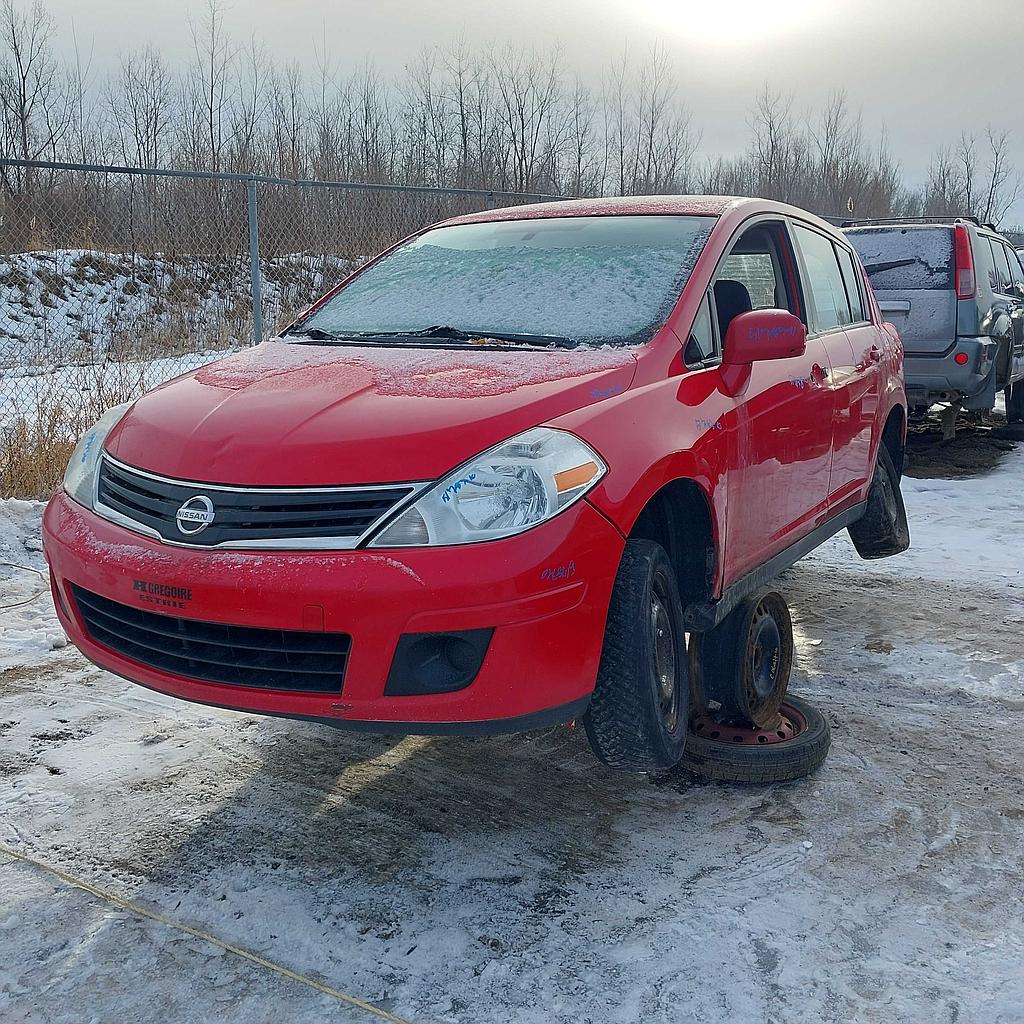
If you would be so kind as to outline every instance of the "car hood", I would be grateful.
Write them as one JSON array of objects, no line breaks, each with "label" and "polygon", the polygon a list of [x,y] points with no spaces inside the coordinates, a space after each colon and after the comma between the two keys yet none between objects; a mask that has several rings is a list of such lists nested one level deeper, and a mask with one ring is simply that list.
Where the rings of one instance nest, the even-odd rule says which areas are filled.
[{"label": "car hood", "polygon": [[137,401],[107,438],[106,451],[124,463],[170,477],[212,483],[257,486],[320,486],[434,479],[479,452],[523,430],[626,391],[632,380],[637,363],[629,349],[607,347],[516,351],[329,347],[267,342],[169,382]]}]

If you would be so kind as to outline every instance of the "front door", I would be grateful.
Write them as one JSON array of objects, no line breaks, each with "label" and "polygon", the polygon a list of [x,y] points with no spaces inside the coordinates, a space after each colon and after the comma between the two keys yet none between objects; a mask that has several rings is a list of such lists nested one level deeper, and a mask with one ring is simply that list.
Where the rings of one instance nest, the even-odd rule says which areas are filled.
[{"label": "front door", "polygon": [[[826,507],[830,470],[834,397],[828,353],[820,338],[809,337],[805,354],[791,359],[755,361],[741,393],[736,396],[736,418],[727,484],[728,498],[725,553],[727,583],[735,581],[811,531]],[[712,291],[720,333],[724,339],[731,318],[748,309],[782,308],[802,317],[797,265],[787,229],[782,222],[767,221],[745,230],[722,262]]]}]

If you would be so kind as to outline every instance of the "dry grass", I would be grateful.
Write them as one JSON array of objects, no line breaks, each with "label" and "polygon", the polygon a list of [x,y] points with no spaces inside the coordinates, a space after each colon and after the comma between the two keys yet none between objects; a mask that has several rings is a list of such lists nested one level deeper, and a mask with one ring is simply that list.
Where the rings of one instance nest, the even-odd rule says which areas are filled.
[{"label": "dry grass", "polygon": [[4,429],[2,451],[0,455],[0,494],[28,498],[44,498],[50,495],[60,482],[78,436],[78,426],[72,424],[64,411],[55,406],[42,410],[34,417],[20,418]]},{"label": "dry grass", "polygon": [[[146,363],[109,361],[105,363],[68,366],[62,369],[62,396],[56,397],[44,392],[46,377],[22,377],[22,386],[37,389],[28,412],[9,421],[0,430],[0,495],[24,498],[44,498],[49,496],[60,483],[72,451],[79,438],[108,409],[136,398],[158,382],[147,378]],[[73,397],[73,407],[67,403]]]}]

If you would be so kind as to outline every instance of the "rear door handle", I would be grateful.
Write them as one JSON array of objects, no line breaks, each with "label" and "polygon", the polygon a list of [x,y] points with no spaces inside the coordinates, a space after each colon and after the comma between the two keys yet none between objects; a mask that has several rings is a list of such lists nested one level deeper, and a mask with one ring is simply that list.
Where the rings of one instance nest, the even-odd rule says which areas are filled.
[{"label": "rear door handle", "polygon": [[811,368],[811,379],[818,383],[824,383],[828,378],[828,371],[819,364],[818,363],[814,363]]},{"label": "rear door handle", "polygon": [[877,363],[881,361],[882,354],[880,349],[877,345],[872,345],[869,351],[869,358],[871,362]]}]

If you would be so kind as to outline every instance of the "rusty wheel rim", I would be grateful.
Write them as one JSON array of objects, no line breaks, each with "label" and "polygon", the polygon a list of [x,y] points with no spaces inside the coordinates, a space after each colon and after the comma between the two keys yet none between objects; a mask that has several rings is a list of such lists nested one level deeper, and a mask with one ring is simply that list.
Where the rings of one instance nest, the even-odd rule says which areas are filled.
[{"label": "rusty wheel rim", "polygon": [[767,727],[736,725],[732,725],[718,721],[707,714],[697,716],[693,721],[691,728],[693,733],[707,741],[730,745],[740,745],[761,746],[778,744],[793,740],[806,730],[806,718],[792,705],[784,702],[774,722]]}]

